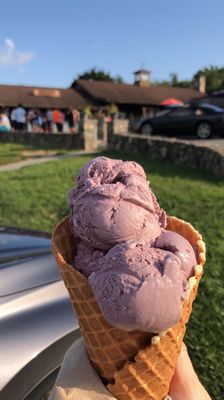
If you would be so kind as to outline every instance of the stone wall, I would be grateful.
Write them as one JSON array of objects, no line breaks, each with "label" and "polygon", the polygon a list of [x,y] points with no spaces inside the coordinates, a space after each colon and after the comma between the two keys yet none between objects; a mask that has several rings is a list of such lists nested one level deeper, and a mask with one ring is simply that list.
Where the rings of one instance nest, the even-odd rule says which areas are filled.
[{"label": "stone wall", "polygon": [[98,140],[102,140],[105,143],[107,143],[107,136],[108,126],[107,122],[104,121],[104,119],[99,119],[98,122]]},{"label": "stone wall", "polygon": [[108,129],[109,129],[111,133],[116,134],[126,134],[128,131],[129,125],[129,121],[127,120],[118,119],[114,119],[111,123],[109,123]]},{"label": "stone wall", "polygon": [[84,149],[84,138],[83,134],[64,134],[60,133],[54,134],[45,133],[45,134],[40,133],[22,132],[0,132],[0,142],[9,142],[20,143],[43,147],[43,148],[58,149],[62,148],[65,149]]},{"label": "stone wall", "polygon": [[181,164],[195,168],[199,167],[210,172],[219,177],[224,177],[224,144],[221,152],[219,146],[212,148],[212,140],[203,142],[198,140],[182,140],[173,138],[155,137],[150,137],[128,133],[128,120],[115,120],[110,123],[91,119],[82,121],[77,134],[46,134],[11,132],[13,133],[0,132],[0,142],[10,142],[23,143],[48,148],[56,149],[60,148],[73,149],[84,149],[88,151],[103,150],[107,148],[119,150],[134,154],[138,153],[146,155],[151,159],[163,160],[167,160],[178,165]]},{"label": "stone wall", "polygon": [[79,130],[77,134],[59,133],[50,133],[52,134],[44,133],[20,132],[0,132],[0,142],[6,142],[25,143],[31,145],[54,149],[62,148],[69,149],[84,149],[87,151],[94,151],[99,149],[104,150],[107,146],[108,124],[112,132],[120,133],[122,134],[128,131],[128,120],[115,120],[109,124],[103,120],[85,119],[79,123]]},{"label": "stone wall", "polygon": [[80,127],[79,131],[79,135],[83,136],[84,140],[84,149],[87,151],[97,150],[98,146],[98,121],[93,119],[87,119],[85,120],[84,120]]},{"label": "stone wall", "polygon": [[133,154],[143,154],[153,160],[166,160],[177,165],[184,165],[195,168],[201,168],[210,172],[216,176],[224,177],[224,154],[210,147],[201,145],[199,141],[191,141],[172,138],[165,138],[155,137],[149,138],[145,136],[131,134],[121,135],[113,134],[110,129],[108,137],[109,139],[108,148],[119,150]]}]

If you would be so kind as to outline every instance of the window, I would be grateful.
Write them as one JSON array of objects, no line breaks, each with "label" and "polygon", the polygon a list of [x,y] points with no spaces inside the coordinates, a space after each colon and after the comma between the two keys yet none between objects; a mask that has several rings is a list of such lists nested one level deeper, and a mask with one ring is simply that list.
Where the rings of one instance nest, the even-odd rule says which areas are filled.
[{"label": "window", "polygon": [[188,108],[189,109],[184,109],[173,111],[174,112],[170,113],[170,117],[175,118],[179,118],[188,117],[194,115],[194,114],[193,110]]}]

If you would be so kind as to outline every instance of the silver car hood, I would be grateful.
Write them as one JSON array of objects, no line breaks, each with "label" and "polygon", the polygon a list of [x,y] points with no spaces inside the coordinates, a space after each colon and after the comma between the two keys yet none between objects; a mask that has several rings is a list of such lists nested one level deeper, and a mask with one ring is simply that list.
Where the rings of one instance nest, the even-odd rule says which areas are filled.
[{"label": "silver car hood", "polygon": [[[9,231],[0,227],[0,352],[0,391],[14,393],[8,397],[3,394],[0,398],[10,400],[15,398],[23,399],[36,384],[59,366],[63,356],[61,347],[65,341],[68,345],[79,336],[78,322],[76,318],[70,302],[68,293],[60,276],[55,260],[51,253],[51,238],[46,238],[40,233],[20,231],[13,229]],[[59,353],[52,356],[53,349],[59,349]],[[76,334],[71,337],[72,333]]]},{"label": "silver car hood", "polygon": [[[43,354],[49,347],[67,335],[74,331],[78,332],[78,323],[69,300],[67,291],[62,281],[58,281],[53,283],[32,289],[3,298],[0,298],[0,322],[1,326],[0,333],[0,368],[1,372],[0,377],[0,392],[11,380],[13,386],[13,379],[27,366],[39,355]],[[15,397],[5,397],[0,395],[1,400],[9,400],[22,398],[14,396]],[[8,303],[1,304],[6,298]],[[22,393],[24,388],[20,388]],[[45,365],[42,369],[45,370]]]},{"label": "silver car hood", "polygon": [[54,282],[59,281],[61,278],[55,261],[51,252],[51,240],[48,238],[34,236],[25,234],[0,232],[0,301],[2,304],[3,297],[9,296]]}]

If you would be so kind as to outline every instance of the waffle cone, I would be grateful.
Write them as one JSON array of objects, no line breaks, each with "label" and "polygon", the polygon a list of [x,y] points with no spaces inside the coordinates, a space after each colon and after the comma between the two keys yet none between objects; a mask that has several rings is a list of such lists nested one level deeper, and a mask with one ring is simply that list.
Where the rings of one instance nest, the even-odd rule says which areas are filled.
[{"label": "waffle cone", "polygon": [[69,217],[67,217],[58,224],[53,234],[52,241],[53,252],[59,266],[62,277],[69,293],[72,304],[78,318],[81,332],[84,338],[87,351],[91,361],[100,376],[106,380],[108,390],[119,400],[162,400],[168,392],[170,383],[186,329],[185,325],[189,318],[194,300],[196,296],[199,282],[201,278],[205,261],[205,246],[201,236],[190,224],[173,217],[168,217],[167,229],[177,232],[186,238],[196,250],[198,257],[198,264],[195,268],[195,275],[189,279],[189,293],[183,304],[181,320],[174,326],[167,331],[152,337],[149,333],[138,331],[128,332],[110,325],[104,318],[95,300],[87,279],[71,266],[76,250],[76,238],[71,234]]}]

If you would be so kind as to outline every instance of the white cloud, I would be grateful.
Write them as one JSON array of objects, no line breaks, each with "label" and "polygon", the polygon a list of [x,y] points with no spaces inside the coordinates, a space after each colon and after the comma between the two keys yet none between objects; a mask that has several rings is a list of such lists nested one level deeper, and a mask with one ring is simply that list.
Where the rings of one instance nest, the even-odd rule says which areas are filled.
[{"label": "white cloud", "polygon": [[23,51],[17,50],[16,46],[14,42],[11,38],[6,38],[4,42],[4,45],[2,49],[0,49],[0,66],[7,67],[18,67],[20,70],[23,69],[24,65],[31,61],[35,56],[35,53],[32,51]]},{"label": "white cloud", "polygon": [[11,50],[15,49],[15,45],[12,39],[8,38],[6,38],[5,41],[5,46],[9,51],[13,51]]}]

